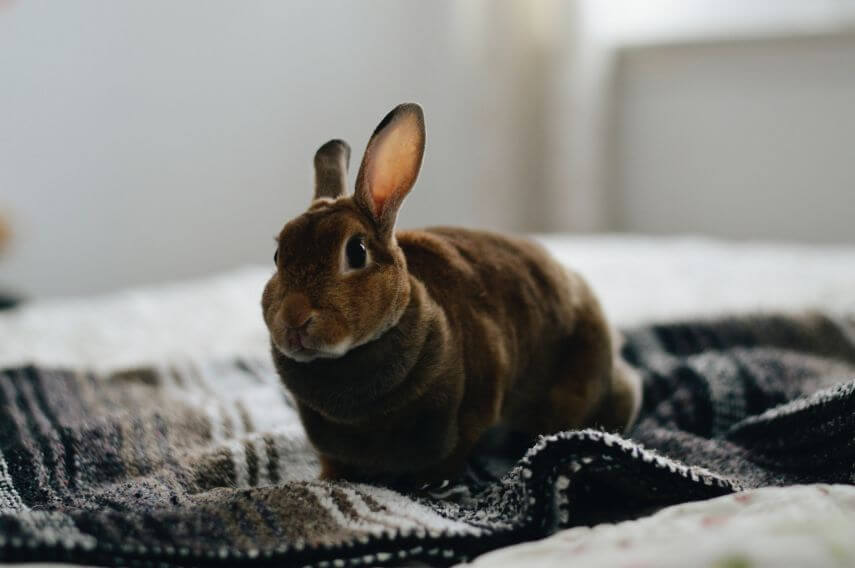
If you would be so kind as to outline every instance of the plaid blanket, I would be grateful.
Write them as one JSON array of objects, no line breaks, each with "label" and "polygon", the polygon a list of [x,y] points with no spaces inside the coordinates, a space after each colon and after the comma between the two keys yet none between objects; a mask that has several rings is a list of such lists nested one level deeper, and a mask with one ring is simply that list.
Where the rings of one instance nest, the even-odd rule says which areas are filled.
[{"label": "plaid blanket", "polygon": [[417,560],[448,565],[501,546],[544,536],[562,527],[638,517],[667,505],[711,497],[752,487],[817,482],[854,483],[855,469],[855,320],[810,313],[802,316],[757,316],[650,326],[627,331],[624,356],[643,373],[645,401],[639,421],[627,438],[594,430],[570,431],[542,438],[505,471],[489,453],[473,459],[466,481],[409,493],[373,485],[316,481],[318,464],[307,442],[290,399],[267,361],[185,362],[106,374],[29,366],[0,371],[0,560],[136,565],[306,565],[324,567],[392,564]]}]

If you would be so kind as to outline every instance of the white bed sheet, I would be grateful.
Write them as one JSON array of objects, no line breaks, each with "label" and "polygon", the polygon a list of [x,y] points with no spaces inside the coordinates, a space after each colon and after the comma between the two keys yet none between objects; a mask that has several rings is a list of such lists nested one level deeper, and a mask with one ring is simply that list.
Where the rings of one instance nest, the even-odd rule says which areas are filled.
[{"label": "white bed sheet", "polygon": [[622,567],[633,568],[667,568],[708,567],[712,568],[787,567],[799,568],[855,566],[855,487],[847,485],[804,485],[784,488],[765,488],[704,501],[673,506],[636,521],[568,529],[543,540],[505,548],[483,555],[471,563],[476,568],[544,568],[571,566],[590,568]]},{"label": "white bed sheet", "polygon": [[[585,275],[593,285],[613,323],[624,326],[650,321],[751,310],[795,310],[810,307],[855,313],[855,247],[814,247],[782,244],[730,243],[698,238],[661,238],[622,236],[585,237],[551,236],[539,238],[560,260]],[[248,267],[196,281],[142,287],[99,297],[37,301],[13,312],[0,315],[0,366],[32,361],[111,368],[170,357],[267,353],[267,342],[259,305],[262,286],[272,272],[272,265]]]},{"label": "white bed sheet", "polygon": [[[538,238],[562,261],[588,277],[613,322],[621,327],[650,321],[760,310],[799,310],[809,308],[855,313],[855,247],[808,246],[767,243],[731,243],[698,238],[662,238],[627,236],[551,236]],[[142,287],[99,297],[37,301],[0,315],[0,366],[29,363],[82,366],[109,369],[171,358],[266,355],[268,346],[259,306],[261,290],[273,266],[254,266],[192,282]],[[578,566],[712,566],[732,558],[725,553],[740,552],[735,558],[756,566],[802,565],[797,561],[809,554],[813,565],[852,565],[854,540],[831,538],[809,527],[828,527],[833,535],[844,529],[853,534],[855,488],[834,486],[818,500],[819,486],[753,491],[742,501],[726,498],[670,508],[641,521],[561,532],[550,539],[500,550],[478,559],[478,566],[565,565],[579,550]],[[793,555],[773,554],[784,537],[794,538]],[[699,519],[720,517],[726,509],[729,529]],[[780,518],[792,519],[792,524],[776,522]]]}]

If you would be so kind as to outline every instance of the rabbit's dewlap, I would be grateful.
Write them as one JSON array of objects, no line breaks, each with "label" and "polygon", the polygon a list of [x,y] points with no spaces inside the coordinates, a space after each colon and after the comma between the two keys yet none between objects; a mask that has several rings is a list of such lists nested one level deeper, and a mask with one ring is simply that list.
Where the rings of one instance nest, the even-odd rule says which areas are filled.
[{"label": "rabbit's dewlap", "polygon": [[456,228],[394,232],[397,210],[415,183],[423,156],[425,136],[421,107],[404,103],[388,113],[370,139],[359,170],[354,195],[346,196],[346,174],[350,151],[346,143],[334,139],[321,147],[315,157],[315,196],[307,211],[283,226],[274,260],[277,267],[262,295],[263,318],[270,332],[273,359],[285,385],[295,397],[308,437],[320,455],[323,478],[435,480],[459,474],[475,443],[488,428],[502,421],[511,429],[534,435],[593,425],[621,431],[632,424],[640,403],[640,386],[637,374],[619,358],[611,332],[596,297],[582,278],[558,264],[539,246],[517,238]]}]

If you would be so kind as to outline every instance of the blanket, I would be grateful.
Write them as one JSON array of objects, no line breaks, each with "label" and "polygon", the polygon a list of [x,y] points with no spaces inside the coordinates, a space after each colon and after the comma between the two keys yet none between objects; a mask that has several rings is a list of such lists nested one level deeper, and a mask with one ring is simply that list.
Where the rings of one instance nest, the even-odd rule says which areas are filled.
[{"label": "blanket", "polygon": [[817,482],[855,483],[855,319],[811,313],[799,316],[761,315],[647,326],[625,331],[624,358],[644,376],[644,404],[636,427],[625,437],[596,430],[567,431],[541,438],[505,472],[489,454],[475,456],[464,480],[409,492],[381,486],[316,480],[318,465],[292,404],[269,362],[263,360],[185,361],[109,373],[27,366],[0,371],[0,560],[137,565],[303,565],[324,567],[390,564],[415,561],[449,565],[502,546],[545,536],[561,528],[638,517],[672,504],[711,498],[747,488]]}]

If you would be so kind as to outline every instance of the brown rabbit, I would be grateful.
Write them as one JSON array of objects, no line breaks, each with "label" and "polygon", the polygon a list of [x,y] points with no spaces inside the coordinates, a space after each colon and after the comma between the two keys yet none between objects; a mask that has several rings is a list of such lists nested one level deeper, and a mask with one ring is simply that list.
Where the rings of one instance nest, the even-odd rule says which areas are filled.
[{"label": "brown rabbit", "polygon": [[436,480],[459,473],[476,442],[488,428],[502,421],[510,429],[535,435],[591,425],[624,430],[633,422],[641,399],[638,377],[617,355],[611,332],[597,299],[583,279],[558,264],[538,245],[509,236],[452,228],[394,232],[397,211],[416,180],[424,152],[425,134],[422,110],[417,104],[402,104],[388,114],[373,133],[360,166],[354,196],[345,196],[349,146],[335,139],[322,146],[315,155],[316,188],[309,210],[286,224],[277,238],[276,271],[264,289],[262,305],[277,370],[296,400],[308,437],[319,453],[323,478]]}]

